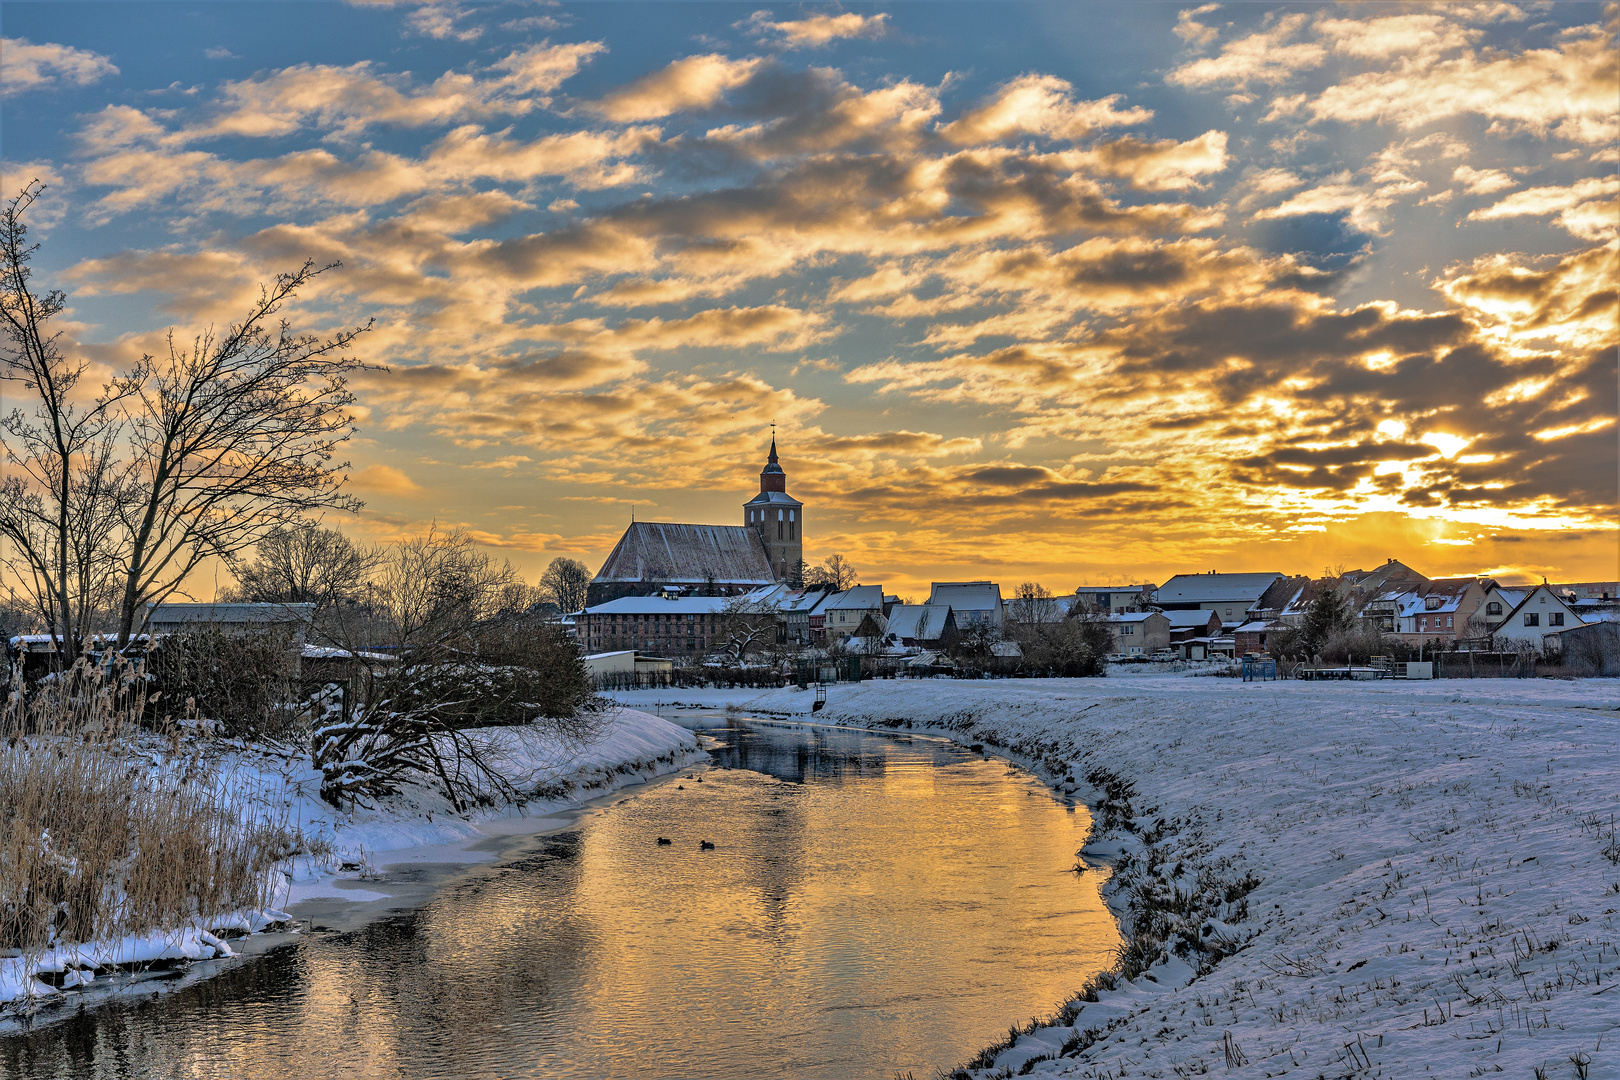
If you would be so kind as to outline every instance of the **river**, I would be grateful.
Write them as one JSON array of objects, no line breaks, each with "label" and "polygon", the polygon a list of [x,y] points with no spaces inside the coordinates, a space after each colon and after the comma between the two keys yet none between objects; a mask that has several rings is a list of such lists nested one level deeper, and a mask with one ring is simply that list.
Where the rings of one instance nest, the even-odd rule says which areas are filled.
[{"label": "river", "polygon": [[1033,1015],[1046,1015],[1109,960],[1120,939],[1092,876],[1069,873],[1090,822],[1084,807],[1060,800],[1027,773],[940,740],[818,726],[679,717],[711,738],[711,763],[591,810],[562,831],[512,842],[495,864],[470,872],[457,867],[420,907],[391,911],[351,928],[313,932],[169,992],[120,997],[30,1032],[0,1037],[0,1075],[19,1077],[443,1078],[882,1078],[912,1072],[920,1079],[969,1057]]}]

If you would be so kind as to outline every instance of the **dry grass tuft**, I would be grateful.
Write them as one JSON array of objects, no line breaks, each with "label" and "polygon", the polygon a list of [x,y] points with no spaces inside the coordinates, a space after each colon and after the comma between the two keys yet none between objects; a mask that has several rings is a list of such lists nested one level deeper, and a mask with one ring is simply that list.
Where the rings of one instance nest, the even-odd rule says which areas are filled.
[{"label": "dry grass tuft", "polygon": [[227,788],[216,770],[203,768],[200,743],[184,754],[178,730],[170,732],[167,744],[138,729],[136,711],[122,701],[99,671],[83,665],[26,693],[15,674],[0,722],[0,955],[34,957],[53,947],[181,928],[236,912],[272,906],[272,868],[292,853],[294,835],[248,791]]}]

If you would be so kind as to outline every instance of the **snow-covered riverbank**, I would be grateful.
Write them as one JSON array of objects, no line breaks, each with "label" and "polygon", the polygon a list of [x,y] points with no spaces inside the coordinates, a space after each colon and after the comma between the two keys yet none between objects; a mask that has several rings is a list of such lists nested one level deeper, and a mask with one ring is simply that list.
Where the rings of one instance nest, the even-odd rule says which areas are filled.
[{"label": "snow-covered riverbank", "polygon": [[[1620,685],[1614,682],[1482,681],[1245,684],[1224,678],[1146,678],[1083,680],[877,682],[833,687],[819,721],[938,730],[1025,762],[1092,803],[1099,821],[1085,856],[1118,866],[1106,890],[1134,943],[1126,967],[1142,974],[1102,985],[1062,1011],[1063,1023],[1028,1032],[978,1063],[974,1076],[1459,1076],[1620,1077],[1620,900]],[[793,691],[664,691],[619,695],[632,703],[683,700],[764,713],[808,714],[810,695]]]},{"label": "snow-covered riverbank", "polygon": [[475,846],[494,837],[541,833],[564,826],[573,811],[622,787],[639,784],[686,767],[701,756],[697,738],[689,731],[649,713],[625,707],[607,714],[600,737],[582,748],[551,743],[513,729],[488,729],[486,737],[502,745],[498,756],[515,784],[533,795],[523,803],[503,803],[458,814],[439,790],[412,786],[374,808],[339,812],[319,799],[320,775],[305,756],[284,757],[257,750],[228,751],[205,759],[220,773],[220,786],[270,817],[282,818],[305,839],[306,851],[286,865],[274,910],[221,915],[167,931],[55,949],[41,958],[0,957],[0,1005],[61,996],[59,991],[117,985],[124,976],[108,974],[113,966],[214,959],[234,954],[227,934],[252,933],[286,921],[311,900],[363,902],[388,898],[389,886],[375,882],[390,865],[401,863],[476,863],[492,857]]}]

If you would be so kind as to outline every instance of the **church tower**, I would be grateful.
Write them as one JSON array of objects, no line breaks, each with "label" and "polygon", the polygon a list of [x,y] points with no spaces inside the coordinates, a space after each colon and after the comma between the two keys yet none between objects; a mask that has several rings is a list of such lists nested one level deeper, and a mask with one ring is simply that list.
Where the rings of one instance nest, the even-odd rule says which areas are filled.
[{"label": "church tower", "polygon": [[763,545],[772,569],[779,581],[785,581],[796,564],[803,558],[803,504],[787,495],[785,474],[779,463],[775,439],[773,435],[767,464],[760,473],[760,493],[745,504],[745,525],[755,530]]}]

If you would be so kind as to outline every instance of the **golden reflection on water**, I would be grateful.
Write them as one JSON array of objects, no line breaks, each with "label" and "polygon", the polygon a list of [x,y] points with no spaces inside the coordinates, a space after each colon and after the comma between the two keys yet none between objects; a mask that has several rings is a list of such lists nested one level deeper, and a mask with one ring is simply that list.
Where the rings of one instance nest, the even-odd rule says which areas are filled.
[{"label": "golden reflection on water", "polygon": [[1068,874],[1089,822],[1084,808],[1062,806],[1028,776],[942,743],[829,729],[758,725],[724,731],[714,770],[640,793],[538,843],[535,850],[450,888],[427,906],[346,934],[314,938],[155,1001],[98,1009],[80,1020],[0,1043],[0,1072],[27,1078],[61,1075],[222,1077],[889,1077],[897,1070],[925,1075],[963,1059],[1032,1014],[1045,1014],[1107,961],[1119,938],[1090,877]]}]

